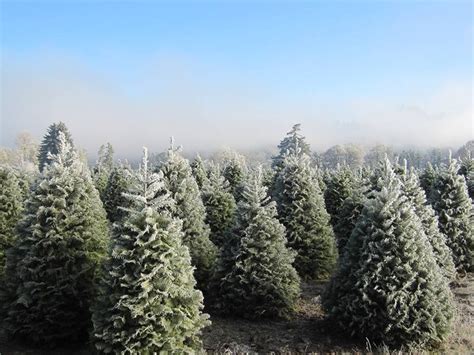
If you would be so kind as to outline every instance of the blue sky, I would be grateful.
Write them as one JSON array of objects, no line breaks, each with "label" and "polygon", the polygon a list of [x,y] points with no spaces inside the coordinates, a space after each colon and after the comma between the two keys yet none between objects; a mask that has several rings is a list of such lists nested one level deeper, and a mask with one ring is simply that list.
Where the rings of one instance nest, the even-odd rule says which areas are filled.
[{"label": "blue sky", "polygon": [[[260,1],[207,2],[201,1],[168,3],[147,1],[114,2],[110,1],[32,2],[2,0],[1,6],[1,45],[4,77],[3,91],[13,82],[20,83],[9,72],[61,76],[66,72],[93,78],[102,91],[107,87],[128,100],[152,99],[160,93],[165,95],[172,83],[179,82],[188,88],[190,79],[198,89],[207,88],[208,95],[192,97],[212,107],[221,90],[233,93],[241,99],[234,106],[247,106],[244,97],[252,95],[252,107],[260,100],[269,106],[283,102],[290,106],[307,106],[314,110],[315,101],[323,106],[328,120],[332,119],[328,113],[337,111],[348,102],[384,102],[388,105],[414,106],[420,102],[432,101],[441,91],[462,91],[462,95],[472,94],[473,68],[472,46],[473,36],[473,10],[471,1],[310,1],[306,2]],[[26,127],[4,123],[3,139],[7,128],[22,129]],[[2,120],[9,120],[16,110],[9,108]],[[290,127],[295,118],[278,118]],[[346,134],[344,140],[352,138]],[[472,101],[469,108],[472,115]]]}]

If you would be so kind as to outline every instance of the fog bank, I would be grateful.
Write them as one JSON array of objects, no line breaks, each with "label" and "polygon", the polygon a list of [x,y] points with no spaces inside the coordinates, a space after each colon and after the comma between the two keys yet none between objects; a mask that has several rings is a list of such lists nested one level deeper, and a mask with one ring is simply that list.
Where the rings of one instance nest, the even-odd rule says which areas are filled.
[{"label": "fog bank", "polygon": [[225,78],[213,79],[204,73],[194,73],[190,67],[161,64],[146,70],[124,87],[116,78],[95,72],[76,62],[56,59],[35,64],[5,60],[2,66],[0,138],[2,146],[12,146],[17,132],[28,131],[40,140],[50,122],[64,121],[70,129],[76,143],[93,156],[102,143],[111,142],[119,156],[137,156],[145,144],[151,151],[161,151],[166,148],[171,135],[188,151],[208,151],[226,146],[238,149],[250,149],[276,145],[294,123],[301,123],[304,134],[314,149],[325,149],[332,145],[352,142],[365,144],[382,143],[397,146],[408,145],[422,148],[434,146],[458,146],[473,138],[473,115],[472,88],[470,82],[453,82],[412,97],[378,97],[328,98],[309,93],[300,97],[284,97],[273,91],[242,82],[233,82]]}]

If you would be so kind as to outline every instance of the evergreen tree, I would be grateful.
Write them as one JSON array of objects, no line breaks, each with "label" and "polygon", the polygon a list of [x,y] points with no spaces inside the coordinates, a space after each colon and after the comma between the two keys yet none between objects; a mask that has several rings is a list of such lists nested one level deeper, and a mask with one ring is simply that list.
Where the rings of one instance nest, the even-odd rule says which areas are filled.
[{"label": "evergreen tree", "polygon": [[244,157],[240,155],[235,152],[231,152],[230,156],[224,160],[224,165],[222,174],[227,181],[228,181],[230,186],[230,190],[234,197],[237,202],[240,199],[241,185],[244,179],[247,168],[246,169],[245,161]]},{"label": "evergreen tree", "polygon": [[193,353],[201,349],[200,332],[209,323],[207,314],[202,314],[203,302],[202,293],[195,289],[196,282],[194,278],[189,251],[182,243],[181,221],[171,216],[170,207],[174,203],[165,188],[162,173],[152,173],[148,166],[147,152],[145,148],[142,164],[133,178],[130,193],[126,195],[130,202],[127,205],[128,213],[126,217],[115,225],[108,257],[103,269],[103,276],[100,282],[100,293],[93,309],[94,341],[96,347],[100,352],[121,354],[130,353]]},{"label": "evergreen tree", "polygon": [[121,165],[114,168],[111,173],[104,191],[103,198],[104,205],[109,221],[113,223],[121,220],[125,216],[126,212],[125,208],[127,207],[129,201],[123,194],[128,191],[130,183],[129,172],[127,167]]},{"label": "evergreen tree", "polygon": [[292,265],[295,253],[286,248],[285,227],[278,221],[275,202],[270,200],[262,183],[262,171],[260,169],[243,185],[242,198],[238,205],[238,218],[232,232],[232,237],[237,243],[232,260],[230,272],[223,277],[218,284],[220,293],[218,305],[222,311],[251,318],[262,317],[284,317],[290,315],[294,310],[299,294],[299,277]]},{"label": "evergreen tree", "polygon": [[176,202],[174,210],[174,216],[180,218],[183,222],[184,241],[185,245],[189,247],[193,264],[196,268],[195,275],[199,288],[202,289],[209,278],[216,259],[217,251],[215,246],[209,238],[210,232],[209,226],[205,222],[206,214],[197,183],[193,176],[189,162],[180,155],[177,148],[176,150],[172,144],[168,152],[168,160],[162,165],[161,170],[164,175],[164,180],[167,188]]},{"label": "evergreen tree", "polygon": [[103,199],[108,180],[114,166],[113,157],[114,151],[112,146],[109,142],[105,145],[101,145],[98,153],[98,157],[93,176],[95,185],[102,199]]},{"label": "evergreen tree", "polygon": [[323,171],[322,169],[318,167],[316,170],[316,176],[315,178],[318,185],[324,197],[325,191],[326,193],[327,186],[325,181],[327,173],[327,170]]},{"label": "evergreen tree", "polygon": [[426,196],[423,190],[420,186],[418,176],[413,168],[408,172],[405,164],[405,168],[401,177],[403,185],[403,192],[414,207],[416,214],[420,220],[425,234],[432,247],[437,262],[443,274],[450,280],[454,278],[456,273],[451,252],[446,243],[446,237],[439,231],[438,220],[432,207],[427,202]]},{"label": "evergreen tree", "polygon": [[76,153],[63,134],[59,133],[58,154],[48,156],[49,163],[33,186],[30,197],[26,204],[24,215],[18,226],[18,237],[7,255],[6,280],[12,302],[8,306],[7,327],[10,334],[24,337],[33,342],[51,345],[60,340],[72,341],[84,335],[90,321],[88,309],[94,293],[94,281],[98,266],[105,255],[108,236],[106,217],[97,191],[93,185],[89,170],[79,160]]},{"label": "evergreen tree", "polygon": [[5,259],[5,253],[13,244],[15,237],[15,227],[21,215],[23,204],[22,192],[21,191],[18,180],[14,172],[10,168],[0,166],[0,286],[4,286],[2,284],[4,275]]},{"label": "evergreen tree", "polygon": [[263,185],[269,189],[269,192],[271,188],[274,180],[274,177],[275,173],[271,167],[267,166],[263,167]]},{"label": "evergreen tree", "polygon": [[471,140],[467,142],[462,146],[460,147],[456,153],[456,157],[461,160],[468,157],[473,157],[474,155],[474,140]]},{"label": "evergreen tree", "polygon": [[213,166],[209,172],[209,178],[206,180],[202,190],[202,197],[206,210],[206,222],[209,226],[211,231],[211,241],[218,247],[222,246],[222,240],[224,237],[226,232],[231,226],[234,220],[236,205],[234,197],[229,191],[229,183],[221,175],[218,166]]},{"label": "evergreen tree", "polygon": [[339,209],[337,221],[334,227],[334,231],[336,238],[339,254],[341,257],[344,253],[346,245],[361,213],[364,205],[365,196],[367,187],[363,183],[359,183],[359,186],[355,187],[352,192],[351,195],[346,198]]},{"label": "evergreen tree", "polygon": [[206,168],[204,162],[200,156],[199,154],[198,154],[191,164],[192,173],[200,189],[202,189],[207,179],[207,173]]},{"label": "evergreen tree", "polygon": [[458,174],[458,165],[456,159],[450,159],[449,165],[442,167],[440,173],[434,183],[431,196],[431,201],[434,209],[438,215],[440,231],[446,236],[446,243],[451,250],[455,266],[458,272],[464,272],[472,270],[474,263],[474,237],[473,225],[470,219],[472,215],[472,202],[469,197],[467,187],[464,176]]},{"label": "evergreen tree", "polygon": [[453,297],[437,263],[429,242],[423,231],[423,227],[413,208],[412,204],[403,193],[401,183],[386,159],[385,171],[378,180],[378,187],[370,193],[370,198],[365,199],[363,211],[349,240],[336,272],[323,296],[323,304],[328,314],[353,335],[366,338],[373,342],[382,342],[390,346],[413,345],[435,345],[445,339],[449,331],[453,313]]},{"label": "evergreen tree", "polygon": [[339,213],[343,204],[344,200],[352,194],[354,179],[350,170],[346,168],[340,168],[331,174],[326,185],[326,189],[324,193],[325,204],[327,212],[331,215],[331,223],[334,227],[339,221]]},{"label": "evergreen tree", "polygon": [[420,185],[425,192],[426,196],[430,196],[432,188],[437,176],[437,172],[429,161],[424,171],[420,174],[419,181],[420,179]]},{"label": "evergreen tree", "polygon": [[305,154],[309,156],[311,155],[310,147],[308,143],[305,141],[305,137],[300,134],[301,124],[295,124],[289,132],[288,132],[286,137],[282,140],[278,146],[279,152],[277,156],[273,157],[272,168],[277,172],[281,169],[283,161],[288,154]]},{"label": "evergreen tree", "polygon": [[72,138],[66,126],[62,121],[58,123],[54,123],[49,126],[47,132],[42,141],[39,148],[38,159],[38,165],[40,173],[45,166],[51,162],[51,157],[58,154],[59,150],[60,142],[59,137],[61,132],[65,137],[66,141],[72,146],[73,146]]},{"label": "evergreen tree", "polygon": [[34,181],[37,177],[37,172],[34,172],[22,170],[12,170],[17,179],[17,180],[21,195],[21,199],[23,203],[25,202],[29,195],[30,186],[31,186]]},{"label": "evergreen tree", "polygon": [[315,170],[309,166],[309,157],[305,154],[295,154],[291,153],[283,160],[280,172],[277,174],[274,198],[278,205],[278,212],[280,220],[286,228],[287,232],[288,245],[297,252],[294,266],[302,278],[309,279],[324,279],[330,275],[336,264],[337,253],[333,231],[329,221],[330,217],[325,209],[323,197],[315,178]]},{"label": "evergreen tree", "polygon": [[470,172],[474,170],[474,158],[472,158],[470,154],[469,155],[465,157],[460,160],[459,174],[463,175],[466,179]]},{"label": "evergreen tree", "polygon": [[470,198],[474,200],[474,180],[473,182],[474,174],[474,160],[471,156],[470,152],[466,153],[467,156],[461,159],[459,173],[465,177],[468,188],[468,191]]},{"label": "evergreen tree", "polygon": [[474,201],[474,170],[470,170],[466,179],[468,189],[468,193],[472,200]]}]

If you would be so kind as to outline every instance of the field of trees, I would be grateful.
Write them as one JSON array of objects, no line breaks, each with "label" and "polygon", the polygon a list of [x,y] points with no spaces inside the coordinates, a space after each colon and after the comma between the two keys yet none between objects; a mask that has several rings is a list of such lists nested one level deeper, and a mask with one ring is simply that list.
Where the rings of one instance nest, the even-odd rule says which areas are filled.
[{"label": "field of trees", "polygon": [[166,352],[185,353],[233,353],[374,352],[438,350],[446,352],[468,353],[474,351],[474,140],[467,143],[452,153],[448,150],[394,150],[381,144],[365,151],[357,145],[338,145],[322,153],[313,153],[297,124],[284,136],[275,153],[246,156],[231,150],[205,157],[187,155],[172,140],[166,153],[152,154],[144,147],[140,163],[116,162],[111,144],[101,146],[96,164],[89,164],[64,123],[51,124],[38,147],[27,135],[20,136],[17,150],[0,150],[0,354],[83,354],[96,353],[141,354]]}]

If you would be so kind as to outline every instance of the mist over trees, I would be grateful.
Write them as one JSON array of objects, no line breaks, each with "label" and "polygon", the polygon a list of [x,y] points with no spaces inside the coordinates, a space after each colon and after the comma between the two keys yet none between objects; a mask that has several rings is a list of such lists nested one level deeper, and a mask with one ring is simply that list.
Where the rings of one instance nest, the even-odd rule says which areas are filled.
[{"label": "mist over trees", "polygon": [[229,149],[202,156],[171,145],[166,152],[144,153],[140,164],[117,161],[111,143],[101,145],[96,162],[89,167],[64,123],[51,124],[39,145],[27,134],[20,135],[16,149],[0,149],[0,327],[10,339],[25,340],[41,345],[59,343],[69,339],[88,340],[101,353],[180,351],[189,352],[202,350],[202,332],[210,322],[202,307],[214,317],[234,316],[249,319],[292,319],[298,311],[302,286],[319,281],[327,283],[321,301],[326,315],[347,336],[383,343],[397,350],[406,346],[436,347],[450,335],[454,313],[453,297],[449,285],[473,270],[473,207],[474,141],[469,141],[450,155],[449,150],[398,149],[380,144],[369,148],[353,144],[337,145],[319,153],[312,151],[298,123],[291,128],[273,152],[239,152]]}]

